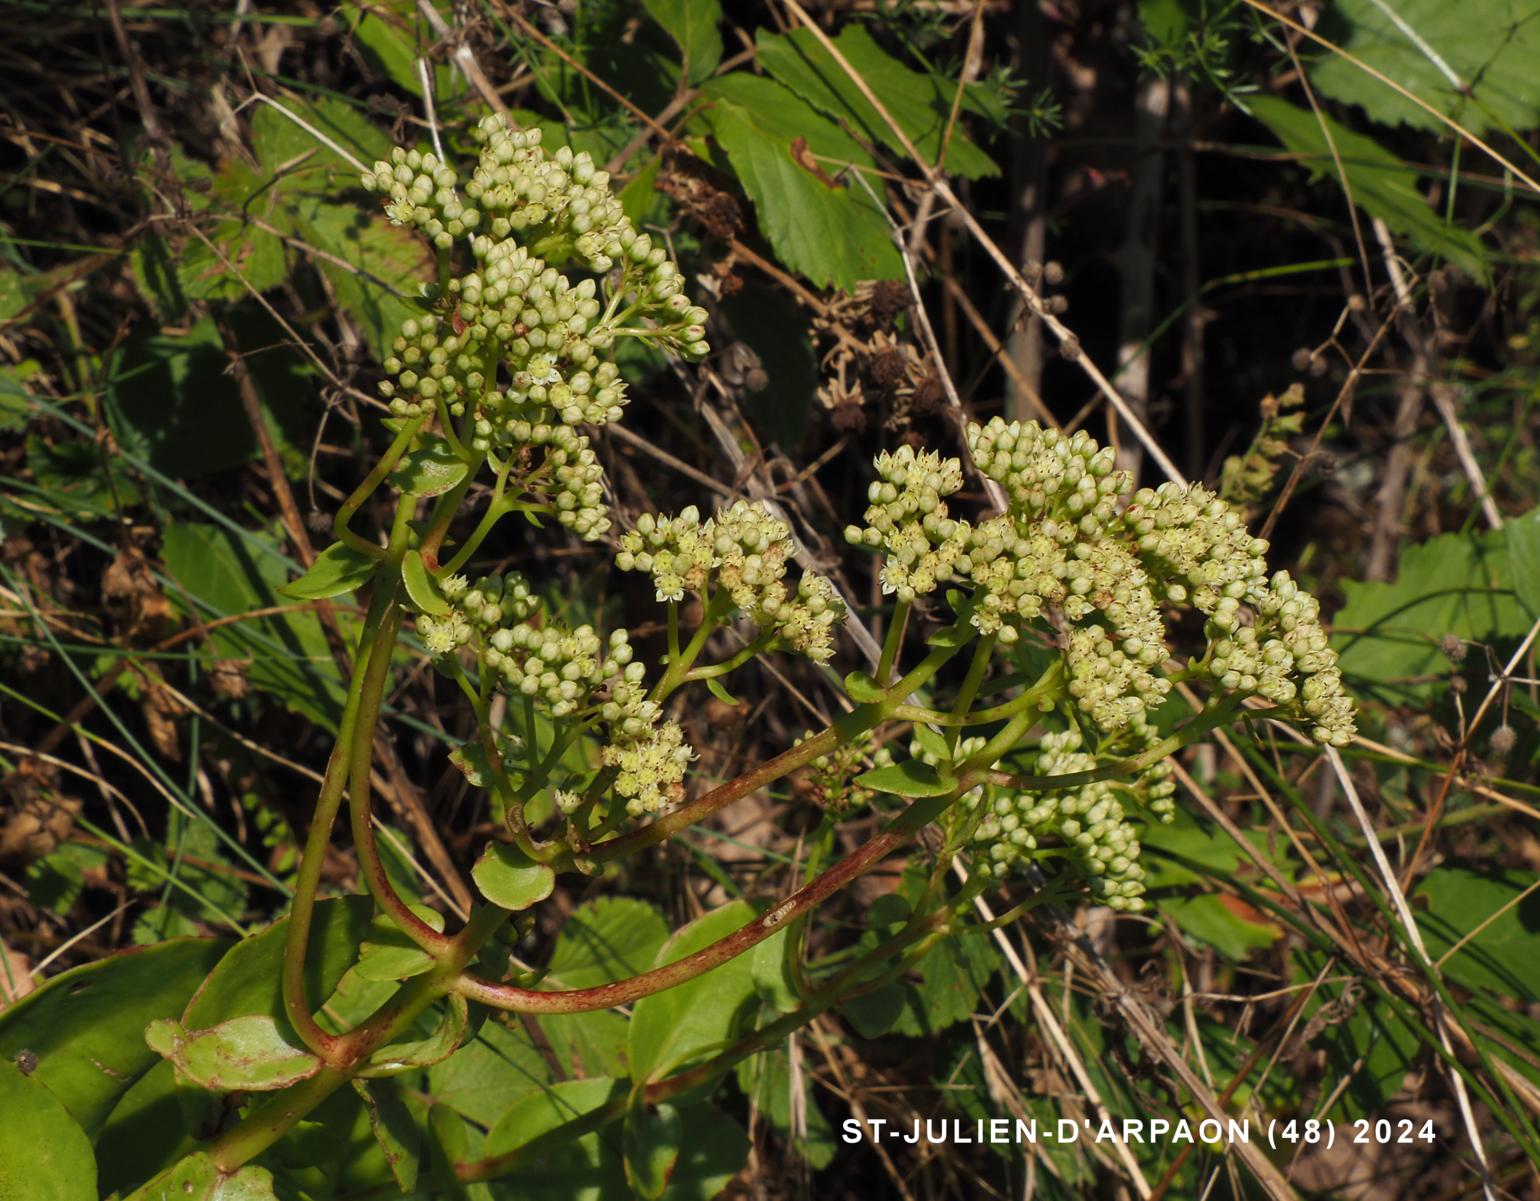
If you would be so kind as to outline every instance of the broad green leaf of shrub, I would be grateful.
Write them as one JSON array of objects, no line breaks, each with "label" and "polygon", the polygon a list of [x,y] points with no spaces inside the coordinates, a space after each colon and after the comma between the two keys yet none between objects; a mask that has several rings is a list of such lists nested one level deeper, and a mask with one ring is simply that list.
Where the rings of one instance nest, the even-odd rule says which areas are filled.
[{"label": "broad green leaf of shrub", "polygon": [[1356,204],[1372,217],[1381,218],[1392,231],[1409,239],[1419,251],[1443,258],[1483,281],[1489,277],[1484,248],[1477,236],[1440,218],[1419,189],[1417,172],[1369,137],[1355,133],[1323,114],[1317,114],[1274,96],[1247,96],[1246,108],[1315,174],[1337,177]]},{"label": "broad green leaf of shrub", "polygon": [[333,544],[322,551],[304,574],[279,589],[283,595],[301,600],[324,599],[351,593],[368,581],[373,575],[378,562],[372,557],[340,542]]},{"label": "broad green leaf of shrub", "polygon": [[[1333,39],[1345,50],[1476,135],[1507,125],[1523,132],[1540,124],[1540,81],[1534,67],[1540,56],[1540,27],[1532,0],[1349,0],[1336,0],[1331,13],[1347,30]],[[1361,105],[1372,119],[1385,124],[1405,124],[1442,133],[1446,127],[1435,117],[1340,55],[1327,52],[1311,67],[1311,79],[1319,92],[1345,104]]]},{"label": "broad green leaf of shrub", "polygon": [[454,452],[445,439],[435,438],[422,447],[407,454],[388,478],[391,486],[402,492],[419,497],[432,497],[448,492],[464,480],[470,469],[466,461]]},{"label": "broad green leaf of shrub", "polygon": [[[252,140],[264,180],[283,171],[286,179],[329,185],[332,171],[356,185],[356,171],[349,162],[306,129],[269,104],[259,104],[252,115]],[[284,109],[358,159],[372,165],[377,160],[388,159],[394,143],[375,121],[338,96],[320,96],[311,101],[287,94],[277,99]],[[326,174],[317,178],[317,172],[324,169]]]},{"label": "broad green leaf of shrub", "polygon": [[723,47],[720,29],[722,10],[719,0],[642,0],[647,12],[678,44],[683,55],[686,80],[693,85],[708,77],[721,60]]},{"label": "broad green leaf of shrub", "polygon": [[[834,56],[806,28],[778,35],[761,28],[756,38],[759,63],[769,74],[819,110],[854,131],[872,145],[882,144],[898,155],[906,155],[902,142]],[[842,56],[859,75],[928,164],[935,164],[940,155],[957,85],[940,77],[915,71],[888,55],[872,38],[865,25],[851,23],[832,41]],[[970,139],[960,123],[954,125],[946,145],[945,170],[970,179],[999,175],[998,166]],[[961,112],[974,110],[965,87]]]},{"label": "broad green leaf of shrub", "polygon": [[[273,694],[292,709],[334,730],[345,698],[343,684],[319,619],[312,613],[291,613],[224,625],[211,633],[209,643],[218,657],[253,660],[246,677],[251,685]],[[163,538],[162,557],[167,571],[197,604],[190,607],[201,617],[220,616],[279,606],[285,603],[279,592],[290,574],[273,541],[259,533],[242,536],[211,524],[187,522],[168,526]],[[180,608],[190,608],[180,589],[169,589],[169,598]]]},{"label": "broad green leaf of shrub", "polygon": [[1188,897],[1172,897],[1158,901],[1158,908],[1187,935],[1213,947],[1233,963],[1243,961],[1254,951],[1271,946],[1281,935],[1282,931],[1273,926],[1250,921],[1240,916],[1229,907],[1221,896],[1214,894],[1204,894]]},{"label": "broad green leaf of shrub", "polygon": [[40,1080],[24,1075],[13,1062],[0,1062],[0,1187],[0,1201],[96,1201],[96,1167],[89,1140],[69,1112]]},{"label": "broad green leaf of shrub", "polygon": [[147,1045],[176,1066],[181,1075],[206,1089],[228,1091],[274,1091],[309,1078],[321,1067],[321,1061],[311,1053],[288,1042],[279,1031],[275,1020],[270,1016],[253,1014],[230,1019],[207,1029],[189,1030],[173,1019],[161,1019],[150,1023],[144,1034]]},{"label": "broad green leaf of shrub", "polygon": [[[751,957],[745,953],[678,986],[639,1000],[633,1010],[628,1039],[633,1080],[655,1080],[676,1070],[691,1059],[722,1047],[736,1032],[738,1015],[755,994]],[[699,951],[745,926],[756,914],[746,902],[737,901],[704,915],[674,934],[661,948],[652,967],[666,966]]]},{"label": "broad green leaf of shrub", "polygon": [[[367,939],[361,943],[359,959],[355,971],[366,981],[387,982],[407,979],[430,970],[436,961],[405,933],[398,925],[383,914],[377,914],[372,923]],[[426,906],[413,904],[409,908],[422,920],[439,933],[444,930],[444,915]]]},{"label": "broad green leaf of shrub", "polygon": [[803,1097],[802,1110],[805,1120],[805,1134],[797,1132],[793,1120],[793,1080],[788,1053],[783,1046],[742,1060],[735,1070],[736,1080],[744,1095],[789,1148],[815,1170],[824,1168],[832,1162],[839,1148],[832,1128],[816,1101],[808,1072],[799,1073]]},{"label": "broad green leaf of shrub", "polygon": [[1535,880],[1520,873],[1483,874],[1465,868],[1443,867],[1431,871],[1417,887],[1417,920],[1430,956],[1437,962],[1462,940],[1466,940],[1441,966],[1445,977],[1471,990],[1485,989],[1498,996],[1540,1001],[1540,891],[1525,893]]},{"label": "broad green leaf of shrub", "polygon": [[143,1041],[143,1030],[150,1021],[179,1015],[201,982],[231,945],[227,940],[189,939],[117,954],[64,972],[0,1014],[0,1059],[9,1060],[25,1048],[38,1058],[33,1078],[59,1100],[93,1139],[116,1104],[159,1060]]},{"label": "broad green leaf of shrub", "polygon": [[1394,583],[1344,581],[1345,603],[1335,617],[1333,643],[1349,686],[1372,687],[1402,701],[1424,701],[1433,695],[1450,668],[1438,645],[1445,634],[1487,644],[1506,637],[1522,637],[1533,620],[1512,591],[1513,573],[1502,531],[1478,535],[1446,534],[1402,550]]},{"label": "broad green leaf of shrub", "polygon": [[[770,79],[737,72],[710,81],[702,90],[713,103],[707,114],[712,129],[755,208],[759,226],[784,264],[822,286],[833,284],[849,292],[860,280],[898,278],[903,271],[887,218],[857,180],[835,178],[844,165],[871,169],[872,160],[851,137],[820,115],[800,96]],[[807,150],[826,179],[820,179],[794,150],[794,144]],[[873,176],[870,185],[880,199],[882,182]]]},{"label": "broad green leaf of shrub", "polygon": [[341,7],[348,20],[350,34],[356,39],[370,65],[387,76],[393,84],[419,99],[423,98],[422,78],[417,66],[418,58],[426,58],[436,94],[441,103],[456,90],[456,77],[448,65],[434,66],[430,51],[438,40],[412,0],[373,0],[369,4],[346,3]]},{"label": "broad green leaf of shrub", "polygon": [[1510,521],[1503,527],[1511,563],[1514,589],[1520,601],[1531,614],[1540,617],[1540,508],[1536,508],[1519,518]]},{"label": "broad green leaf of shrub", "polygon": [[183,1087],[177,1082],[173,1065],[155,1055],[144,1042],[140,1029],[134,1039],[156,1063],[138,1079],[107,1116],[94,1140],[99,1173],[98,1188],[104,1196],[129,1190],[197,1149],[197,1142],[184,1119],[179,1094]]}]

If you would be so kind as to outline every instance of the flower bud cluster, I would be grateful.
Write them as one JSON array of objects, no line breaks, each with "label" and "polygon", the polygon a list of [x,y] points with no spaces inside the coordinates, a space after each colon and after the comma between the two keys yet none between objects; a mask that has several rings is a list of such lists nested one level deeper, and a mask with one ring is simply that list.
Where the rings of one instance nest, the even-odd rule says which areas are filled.
[{"label": "flower bud cluster", "polygon": [[451,608],[447,616],[417,615],[417,631],[435,657],[446,657],[462,646],[472,646],[483,669],[494,674],[512,695],[528,697],[554,719],[602,721],[609,731],[601,756],[602,764],[616,769],[615,789],[633,815],[654,811],[679,796],[685,768],[693,754],[676,723],[663,721],[659,706],[646,695],[644,665],[635,659],[627,630],[617,629],[604,638],[589,624],[573,628],[541,618],[539,601],[522,575],[511,571],[504,576],[483,578],[471,586],[459,575],[442,582],[441,591]]},{"label": "flower bud cluster", "polygon": [[881,452],[874,461],[878,479],[869,486],[864,528],[852,525],[845,530],[846,541],[884,551],[882,583],[884,593],[895,594],[900,601],[909,602],[954,578],[967,545],[966,525],[950,517],[944,498],[958,491],[963,484],[960,462],[929,451],[917,452],[906,444],[894,452]]},{"label": "flower bud cluster", "polygon": [[908,601],[952,580],[971,593],[970,620],[979,632],[1013,643],[1026,625],[1053,612],[1063,618],[1062,638],[1070,693],[1080,709],[1105,733],[1138,728],[1169,693],[1170,683],[1159,672],[1169,653],[1161,604],[1190,604],[1208,617],[1209,652],[1198,663],[1228,692],[1266,697],[1311,724],[1316,739],[1339,744],[1352,736],[1352,711],[1319,619],[1319,605],[1282,573],[1268,581],[1265,560],[1268,543],[1250,535],[1237,512],[1200,484],[1140,490],[1124,505],[1131,476],[1114,468],[1113,454],[1082,431],[1069,436],[1031,424],[995,420],[967,427],[967,443],[980,472],[1002,485],[1008,510],[975,525],[950,517],[945,499],[962,487],[961,462],[907,447],[877,456],[864,527],[847,528],[847,540],[884,553],[883,588]]},{"label": "flower bud cluster", "polygon": [[[845,818],[870,804],[877,794],[871,789],[856,783],[856,777],[869,769],[891,765],[894,761],[890,748],[877,744],[873,732],[869,732],[840,745],[828,753],[812,760],[805,770],[802,786],[811,802],[835,818]],[[812,735],[805,734],[796,740],[799,745]]]},{"label": "flower bud cluster", "polygon": [[[1112,782],[1104,780],[1068,787],[1061,791],[1016,793],[994,788],[986,795],[985,811],[972,837],[978,853],[974,871],[989,879],[1002,879],[1037,861],[1039,850],[1058,849],[1066,853],[1067,868],[1086,882],[1095,898],[1114,910],[1137,911],[1143,908],[1144,874],[1139,858],[1141,849],[1134,825],[1129,821]],[[1083,751],[1081,734],[1073,728],[1065,733],[1043,735],[1035,769],[1040,776],[1056,776],[1091,771],[1099,765],[1096,757]]]},{"label": "flower bud cluster", "polygon": [[398,147],[393,149],[390,162],[380,161],[362,175],[362,184],[368,190],[389,197],[386,212],[392,223],[418,227],[441,251],[450,248],[455,240],[476,228],[481,214],[474,208],[461,204],[456,195],[457,176],[452,168],[432,155]]},{"label": "flower bud cluster", "polygon": [[714,591],[786,647],[821,663],[833,656],[833,632],[844,616],[844,609],[830,581],[814,572],[803,572],[794,595],[785,581],[787,563],[795,551],[789,526],[757,503],[739,501],[703,521],[694,505],[673,516],[641,515],[632,529],[621,536],[617,567],[651,574],[659,601],[679,601],[688,590],[704,597]]}]

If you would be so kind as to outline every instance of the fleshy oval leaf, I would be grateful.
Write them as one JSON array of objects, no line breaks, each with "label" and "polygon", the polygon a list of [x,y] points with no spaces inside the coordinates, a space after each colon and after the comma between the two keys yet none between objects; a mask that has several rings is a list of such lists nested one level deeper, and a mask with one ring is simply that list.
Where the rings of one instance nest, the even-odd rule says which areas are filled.
[{"label": "fleshy oval leaf", "polygon": [[439,439],[405,455],[390,477],[390,484],[401,492],[420,497],[432,497],[449,491],[459,485],[469,473],[469,465],[455,453],[446,441]]},{"label": "fleshy oval leaf", "polygon": [[375,571],[376,561],[373,557],[339,541],[326,548],[303,575],[278,590],[284,595],[298,600],[314,600],[325,599],[353,592],[368,581]]},{"label": "fleshy oval leaf", "polygon": [[862,774],[855,782],[860,786],[890,795],[907,798],[923,798],[941,796],[952,791],[958,785],[955,779],[918,760],[909,760],[901,763],[880,767]]},{"label": "fleshy oval leaf", "polygon": [[428,569],[420,552],[412,548],[405,553],[401,566],[402,579],[407,593],[412,602],[420,611],[435,616],[445,616],[451,612],[451,608],[439,589],[437,581]]},{"label": "fleshy oval leaf", "polygon": [[549,866],[535,862],[516,847],[499,843],[490,843],[472,869],[473,879],[484,896],[495,905],[513,911],[526,909],[549,896],[554,888],[555,874]]},{"label": "fleshy oval leaf", "polygon": [[182,1076],[210,1090],[274,1091],[309,1078],[321,1067],[320,1059],[307,1050],[294,1047],[283,1038],[272,1016],[254,1014],[230,1019],[206,1030],[189,1031],[179,1022],[165,1018],[148,1024],[144,1039],[151,1048],[173,1063]]}]

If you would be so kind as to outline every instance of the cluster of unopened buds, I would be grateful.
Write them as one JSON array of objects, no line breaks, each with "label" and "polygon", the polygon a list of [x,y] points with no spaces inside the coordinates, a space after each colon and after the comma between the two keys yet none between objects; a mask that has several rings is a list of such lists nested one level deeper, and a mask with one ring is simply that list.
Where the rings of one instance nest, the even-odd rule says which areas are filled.
[{"label": "cluster of unopened buds", "polygon": [[[982,802],[985,809],[973,833],[976,872],[988,879],[1001,879],[1025,869],[1039,860],[1039,851],[1057,852],[1100,902],[1115,910],[1136,911],[1143,907],[1144,873],[1139,861],[1141,847],[1134,827],[1117,795],[1119,785],[1111,780],[1099,780],[1054,791],[1017,791],[990,785]],[[1081,733],[1071,730],[1041,736],[1035,770],[1045,777],[1091,772],[1100,764],[1097,756],[1084,752]],[[1169,814],[1169,793],[1164,806],[1155,805],[1156,815]]]},{"label": "cluster of unopened buds", "polygon": [[1132,495],[1129,475],[1114,469],[1112,455],[1082,431],[1068,437],[1033,423],[1007,423],[998,418],[966,431],[977,469],[1003,487],[1008,510],[975,524],[951,516],[946,499],[963,486],[961,462],[906,448],[878,456],[864,527],[849,527],[847,540],[883,553],[883,587],[908,601],[950,582],[971,595],[970,620],[978,631],[1014,643],[1030,623],[1051,611],[1060,621],[1070,695],[1098,729],[1111,734],[1146,719],[1168,696],[1171,684],[1159,671],[1170,655],[1162,605],[1190,604],[1208,617],[1209,652],[1193,663],[1236,697],[1262,696],[1293,717],[1308,719],[1317,740],[1341,746],[1352,736],[1352,710],[1322,628],[1317,603],[1281,573],[1269,580],[1265,572],[1266,541],[1249,536],[1234,510],[1200,485],[1166,485]]},{"label": "cluster of unopened buds", "polygon": [[844,607],[827,577],[805,570],[793,594],[785,580],[787,561],[796,553],[789,526],[757,503],[740,501],[704,521],[693,505],[672,516],[641,515],[632,529],[621,536],[617,567],[651,574],[659,601],[678,602],[687,593],[719,596],[779,644],[818,663],[827,662],[833,653],[833,633],[844,616]]},{"label": "cluster of unopened buds", "polygon": [[618,628],[604,638],[590,625],[568,627],[546,617],[522,574],[512,571],[501,577],[486,577],[471,585],[462,577],[451,576],[440,585],[450,610],[446,615],[418,614],[416,632],[432,655],[444,660],[463,647],[471,648],[480,668],[497,680],[510,695],[528,698],[552,718],[581,722],[603,722],[608,734],[600,761],[616,771],[614,787],[633,815],[654,812],[678,798],[683,774],[693,754],[676,723],[663,720],[659,706],[647,697],[644,665],[634,660],[628,632]]}]

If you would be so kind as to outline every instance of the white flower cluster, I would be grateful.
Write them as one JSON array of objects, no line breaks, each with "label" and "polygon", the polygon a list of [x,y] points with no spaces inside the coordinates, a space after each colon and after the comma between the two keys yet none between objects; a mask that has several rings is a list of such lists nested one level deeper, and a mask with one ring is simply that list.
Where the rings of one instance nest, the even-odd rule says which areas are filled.
[{"label": "white flower cluster", "polygon": [[1008,511],[974,524],[950,516],[945,498],[961,489],[960,461],[906,448],[877,456],[864,527],[849,527],[846,539],[883,553],[883,588],[908,601],[952,580],[972,594],[970,619],[977,630],[1009,643],[1050,608],[1063,618],[1068,688],[1078,707],[1104,732],[1136,728],[1167,696],[1171,683],[1158,673],[1169,654],[1161,604],[1190,604],[1208,617],[1209,652],[1199,663],[1227,692],[1265,697],[1311,723],[1317,740],[1342,745],[1353,735],[1352,709],[1319,621],[1319,605],[1283,574],[1267,579],[1265,541],[1251,537],[1232,508],[1200,485],[1145,488],[1123,503],[1132,483],[1127,473],[1115,470],[1112,452],[1081,431],[1069,436],[1028,423],[995,420],[967,427],[967,443],[979,470],[1002,486]]},{"label": "white flower cluster", "polygon": [[717,588],[764,633],[772,633],[782,645],[819,663],[827,662],[833,651],[833,634],[845,611],[830,581],[814,572],[803,572],[793,596],[785,580],[787,562],[795,552],[789,526],[759,505],[741,500],[703,521],[694,505],[673,516],[641,515],[634,528],[621,536],[617,567],[651,574],[659,601],[679,601],[688,590],[702,596]]},{"label": "white flower cluster", "polygon": [[418,228],[440,249],[448,249],[454,241],[477,227],[481,217],[476,209],[462,205],[455,194],[457,177],[452,167],[432,155],[398,147],[392,150],[391,162],[379,161],[361,176],[364,188],[389,197],[385,212],[392,222]]},{"label": "white flower cluster", "polygon": [[608,739],[601,753],[602,765],[617,769],[615,788],[633,815],[653,812],[680,796],[684,771],[693,754],[677,724],[663,720],[659,706],[647,697],[644,665],[634,660],[627,630],[617,629],[605,640],[588,624],[572,628],[541,618],[539,601],[522,575],[513,571],[504,576],[482,578],[473,587],[458,575],[443,582],[440,589],[452,608],[448,616],[417,615],[415,628],[435,657],[447,657],[460,647],[473,645],[480,663],[496,675],[511,694],[532,698],[550,717],[578,721],[597,719],[608,727]]},{"label": "white flower cluster", "polygon": [[[1104,780],[1067,787],[1061,791],[1016,793],[993,788],[972,838],[979,852],[974,870],[986,878],[999,880],[1040,860],[1039,851],[1057,850],[1071,872],[1083,879],[1096,899],[1114,910],[1135,911],[1143,908],[1144,874],[1139,858],[1141,849],[1134,825],[1128,820],[1113,782]],[[1080,732],[1073,730],[1042,736],[1035,770],[1046,777],[1091,771],[1099,765],[1096,757],[1083,751]]]}]

